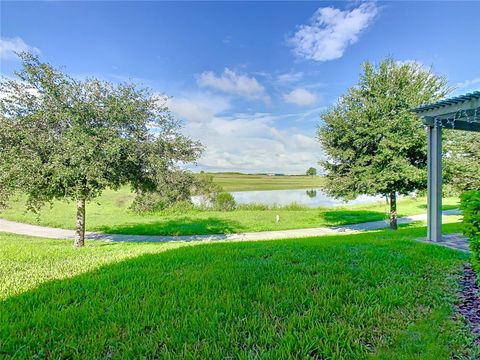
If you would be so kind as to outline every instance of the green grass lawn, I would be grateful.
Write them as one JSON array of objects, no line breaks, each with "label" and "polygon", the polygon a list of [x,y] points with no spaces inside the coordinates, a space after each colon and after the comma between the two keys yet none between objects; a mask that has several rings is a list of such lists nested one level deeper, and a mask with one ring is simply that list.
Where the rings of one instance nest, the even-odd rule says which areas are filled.
[{"label": "green grass lawn", "polygon": [[[188,358],[209,359],[308,359],[429,359],[474,358],[471,338],[461,321],[452,319],[459,273],[468,256],[460,252],[411,240],[425,235],[425,227],[410,227],[394,232],[388,230],[361,234],[277,241],[205,244],[186,243],[162,244],[111,243],[90,241],[84,249],[73,249],[70,241],[54,240],[0,234],[0,311],[0,357],[20,359],[41,358],[57,359],[128,358],[168,359]],[[445,232],[459,232],[459,224],[447,224]]]},{"label": "green grass lawn", "polygon": [[322,176],[313,176],[291,175],[279,176],[257,175],[253,175],[234,173],[209,173],[213,176],[214,182],[222,187],[224,191],[232,192],[233,191],[266,190],[297,189],[306,189],[319,188],[323,181]]},{"label": "green grass lawn", "polygon": [[[109,190],[105,191],[101,197],[87,204],[87,218],[86,222],[87,230],[111,233],[155,235],[180,235],[226,233],[230,233],[250,231],[264,231],[303,228],[345,224],[381,220],[386,219],[388,209],[384,201],[367,204],[330,208],[284,208],[272,210],[238,210],[230,212],[206,211],[191,209],[179,209],[147,214],[136,214],[128,209],[134,196],[125,188],[117,192]],[[75,225],[75,203],[56,202],[52,207],[47,206],[37,215],[30,212],[26,213],[23,201],[19,200],[11,203],[11,207],[0,213],[0,217],[15,221],[55,227],[73,229]],[[407,198],[399,200],[399,216],[426,213],[426,200],[422,198],[417,200]],[[458,198],[445,198],[444,203],[444,209],[458,207]],[[280,223],[275,223],[275,217],[280,214]]]}]

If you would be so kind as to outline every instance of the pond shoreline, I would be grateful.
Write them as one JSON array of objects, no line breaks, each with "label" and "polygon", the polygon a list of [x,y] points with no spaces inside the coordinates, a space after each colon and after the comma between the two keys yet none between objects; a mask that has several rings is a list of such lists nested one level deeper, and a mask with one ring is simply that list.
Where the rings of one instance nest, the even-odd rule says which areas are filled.
[{"label": "pond shoreline", "polygon": [[[281,207],[293,205],[311,208],[325,208],[369,203],[385,199],[381,196],[376,196],[360,195],[357,199],[349,201],[344,201],[340,199],[336,199],[328,195],[319,188],[311,188],[309,189],[293,189],[271,190],[260,190],[238,191],[233,191],[229,192],[234,198],[238,205],[260,205],[272,207]],[[197,205],[205,205],[205,200],[198,196],[192,197],[192,202]]]}]

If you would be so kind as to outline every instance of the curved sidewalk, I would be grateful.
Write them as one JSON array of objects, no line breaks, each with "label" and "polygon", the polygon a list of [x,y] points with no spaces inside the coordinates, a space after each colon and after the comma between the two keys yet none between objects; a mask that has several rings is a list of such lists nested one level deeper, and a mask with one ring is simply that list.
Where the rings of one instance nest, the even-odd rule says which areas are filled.
[{"label": "curved sidewalk", "polygon": [[[257,232],[250,232],[231,234],[194,235],[176,236],[142,235],[109,234],[94,232],[86,232],[86,238],[89,239],[120,242],[164,242],[181,241],[185,242],[194,241],[220,241],[224,240],[237,241],[275,240],[292,238],[311,237],[344,233],[354,233],[360,231],[382,229],[389,225],[384,221],[375,221],[356,224],[328,227],[311,228]],[[60,239],[73,239],[75,234],[74,230],[61,229],[27,224],[0,219],[0,232],[6,232],[24,235]],[[407,224],[416,221],[426,221],[426,214],[421,214],[398,218],[398,224]],[[443,211],[444,216],[461,214],[458,209]]]}]

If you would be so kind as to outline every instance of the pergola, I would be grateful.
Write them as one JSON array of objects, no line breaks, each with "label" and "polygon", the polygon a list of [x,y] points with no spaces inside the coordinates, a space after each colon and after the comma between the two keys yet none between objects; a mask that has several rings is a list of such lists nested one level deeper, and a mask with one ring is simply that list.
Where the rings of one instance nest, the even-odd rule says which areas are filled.
[{"label": "pergola", "polygon": [[469,131],[475,131],[480,132],[480,90],[475,92],[451,98],[434,103],[422,106],[413,110],[422,118],[423,123],[427,126],[428,135],[428,190],[427,194],[428,206],[427,210],[428,222],[428,240],[437,242],[442,240],[441,230],[442,226],[442,128]]}]

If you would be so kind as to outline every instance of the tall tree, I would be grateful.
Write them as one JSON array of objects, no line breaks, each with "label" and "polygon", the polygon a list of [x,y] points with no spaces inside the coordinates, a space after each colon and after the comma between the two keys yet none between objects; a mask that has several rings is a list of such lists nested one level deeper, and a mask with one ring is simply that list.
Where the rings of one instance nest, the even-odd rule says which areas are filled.
[{"label": "tall tree", "polygon": [[416,63],[408,62],[402,64],[388,57],[376,66],[369,62],[364,63],[358,84],[348,89],[347,93],[339,98],[338,102],[322,115],[324,125],[318,128],[318,138],[326,153],[327,159],[320,164],[327,170],[325,186],[325,190],[332,195],[346,200],[356,198],[359,194],[380,195],[388,196],[390,207],[390,228],[397,229],[397,193],[403,194],[426,187],[426,170],[427,164],[426,135],[421,121],[410,110],[422,104],[434,102],[445,96],[448,91],[445,78],[438,76]]},{"label": "tall tree", "polygon": [[311,166],[308,170],[307,168],[306,175],[309,176],[315,176],[317,173],[317,169],[312,167]]},{"label": "tall tree", "polygon": [[26,193],[28,209],[35,211],[45,204],[54,200],[70,200],[76,202],[77,209],[75,246],[83,246],[85,235],[85,203],[99,196],[105,188],[117,189],[121,186],[129,184],[138,195],[153,192],[164,192],[168,189],[177,189],[180,182],[186,190],[185,180],[192,179],[179,165],[193,161],[198,157],[202,149],[200,144],[182,135],[179,122],[174,119],[165,105],[167,97],[155,95],[147,89],[139,89],[133,84],[113,84],[92,78],[82,81],[74,79],[46,63],[41,63],[37,57],[27,53],[21,53],[22,70],[16,73],[18,80],[3,79],[1,83],[0,116],[0,200],[5,205],[9,196],[16,191]]},{"label": "tall tree", "polygon": [[480,190],[480,133],[455,130],[448,130],[444,132],[444,177],[445,183],[450,185],[457,192],[463,192],[469,190]]}]

